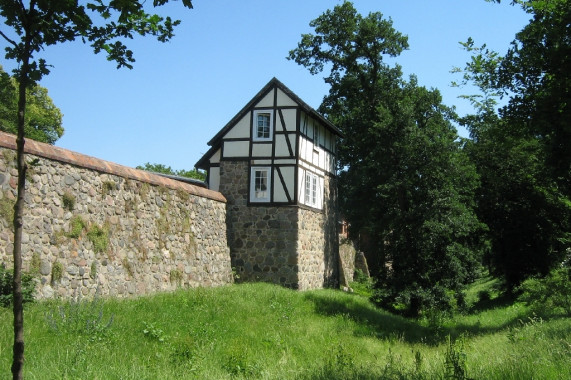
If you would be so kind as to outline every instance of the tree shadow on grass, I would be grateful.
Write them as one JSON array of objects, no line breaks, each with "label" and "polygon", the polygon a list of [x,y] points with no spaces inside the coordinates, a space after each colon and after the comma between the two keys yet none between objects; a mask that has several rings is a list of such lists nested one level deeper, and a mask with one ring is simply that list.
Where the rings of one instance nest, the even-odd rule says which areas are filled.
[{"label": "tree shadow on grass", "polygon": [[[432,326],[423,326],[419,321],[392,314],[381,309],[376,309],[373,305],[367,306],[359,298],[338,300],[325,294],[317,293],[308,293],[304,296],[315,305],[316,312],[325,316],[342,316],[356,322],[353,332],[354,336],[370,336],[391,341],[400,341],[408,343],[422,343],[430,345],[436,345],[446,342],[447,336],[451,336],[454,339],[462,335],[483,335],[496,333],[519,325],[528,315],[518,315],[500,325],[492,326],[481,326],[480,322],[469,323],[458,323],[451,326],[436,325]],[[507,299],[495,300],[482,310],[510,305]]]},{"label": "tree shadow on grass", "polygon": [[516,296],[507,293],[503,293],[498,296],[494,298],[481,298],[470,307],[470,314],[474,314],[480,312],[497,308],[506,307],[514,303]]},{"label": "tree shadow on grass", "polygon": [[357,336],[372,336],[382,339],[403,341],[409,343],[415,343],[424,342],[426,338],[432,332],[426,327],[422,326],[418,323],[382,310],[376,309],[372,306],[366,307],[363,303],[356,295],[354,299],[349,298],[342,301],[320,293],[306,293],[305,298],[314,303],[316,312],[325,316],[342,316],[350,319],[357,323],[353,332]]}]

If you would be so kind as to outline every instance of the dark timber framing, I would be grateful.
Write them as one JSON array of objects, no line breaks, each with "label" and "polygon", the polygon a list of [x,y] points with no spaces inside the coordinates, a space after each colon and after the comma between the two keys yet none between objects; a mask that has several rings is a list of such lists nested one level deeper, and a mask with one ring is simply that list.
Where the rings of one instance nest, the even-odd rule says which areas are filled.
[{"label": "dark timber framing", "polygon": [[[220,161],[248,161],[248,191],[250,195],[252,179],[252,169],[256,167],[268,167],[270,172],[270,191],[269,202],[251,202],[249,194],[246,202],[250,206],[299,206],[316,211],[322,211],[303,205],[298,197],[300,191],[299,186],[299,168],[302,164],[312,171],[323,172],[322,168],[300,157],[300,146],[302,137],[308,141],[334,156],[334,145],[326,146],[321,142],[336,136],[342,136],[341,132],[332,124],[303,101],[276,78],[272,78],[269,83],[265,86],[208,142],[211,147],[197,163],[195,167],[207,170],[207,177],[210,181],[210,168],[221,167],[219,162],[210,162],[211,158],[220,150]],[[271,139],[260,141],[254,139],[255,125],[254,112],[260,110],[266,110],[272,113],[272,122]],[[226,137],[224,136],[246,116],[248,128],[248,137]],[[228,144],[247,143],[249,147],[243,156],[236,152],[240,147],[234,147],[230,153]],[[278,90],[291,99],[294,104],[279,104]],[[282,186],[281,198],[285,195],[285,201],[275,201],[276,186]],[[291,120],[291,115],[285,116],[288,110],[295,110],[295,119]],[[336,175],[326,169],[324,175],[331,177]],[[313,126],[313,131],[309,135],[308,126],[310,122]],[[321,133],[325,134],[322,139],[318,138]],[[267,103],[259,104],[265,98]],[[239,128],[246,128],[244,124]],[[286,172],[290,177],[286,178]],[[319,131],[322,127],[324,132]]]}]

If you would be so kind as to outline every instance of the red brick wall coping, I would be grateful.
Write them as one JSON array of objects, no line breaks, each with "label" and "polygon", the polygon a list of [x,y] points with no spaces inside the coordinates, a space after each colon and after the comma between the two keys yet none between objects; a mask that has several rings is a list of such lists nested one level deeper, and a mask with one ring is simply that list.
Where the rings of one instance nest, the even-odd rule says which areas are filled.
[{"label": "red brick wall coping", "polygon": [[[82,167],[104,173],[116,175],[121,177],[145,182],[153,185],[164,186],[171,189],[180,189],[194,195],[226,203],[226,199],[221,193],[211,190],[158,175],[141,170],[128,167],[61,148],[29,139],[25,140],[25,152],[29,154]],[[0,132],[0,146],[9,149],[16,150],[16,136],[2,132]]]}]

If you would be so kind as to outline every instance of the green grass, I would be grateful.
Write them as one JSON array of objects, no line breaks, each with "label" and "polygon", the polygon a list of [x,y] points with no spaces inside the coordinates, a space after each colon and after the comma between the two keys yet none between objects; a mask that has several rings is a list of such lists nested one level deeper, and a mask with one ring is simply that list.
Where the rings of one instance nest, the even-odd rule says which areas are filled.
[{"label": "green grass", "polygon": [[[530,315],[522,304],[505,305],[451,318],[409,320],[377,309],[363,297],[332,290],[297,292],[272,285],[259,283],[237,285],[213,289],[192,289],[134,299],[73,303],[41,302],[26,305],[25,318],[26,353],[25,374],[26,379],[336,379],[445,379],[449,336],[455,353],[464,360],[468,377],[475,379],[571,379],[571,321],[562,317],[544,321]],[[0,307],[0,373],[9,375],[11,360],[11,310]]]}]

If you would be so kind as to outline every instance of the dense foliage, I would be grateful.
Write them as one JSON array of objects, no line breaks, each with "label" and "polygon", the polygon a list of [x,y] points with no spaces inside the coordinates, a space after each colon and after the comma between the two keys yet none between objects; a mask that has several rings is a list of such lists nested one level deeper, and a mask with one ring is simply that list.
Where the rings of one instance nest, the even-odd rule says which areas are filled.
[{"label": "dense foliage", "polygon": [[196,179],[204,181],[206,177],[204,172],[200,171],[196,169],[188,170],[183,169],[175,170],[170,167],[163,164],[159,164],[155,163],[152,164],[147,162],[143,165],[136,166],[137,169],[158,173],[189,178]]},{"label": "dense foliage", "polygon": [[[503,57],[482,47],[476,47],[471,39],[463,45],[473,54],[471,60],[463,70],[463,82],[475,84],[482,93],[471,97],[477,113],[460,119],[470,131],[472,139],[466,150],[476,166],[481,177],[481,185],[478,191],[478,214],[489,227],[491,250],[487,258],[493,273],[504,279],[508,290],[512,290],[529,276],[545,275],[554,267],[560,264],[571,249],[571,59],[571,44],[569,26],[571,19],[571,2],[567,0],[550,1],[524,1],[518,2],[532,17],[528,25],[517,35],[511,47]],[[498,96],[508,96],[507,104],[496,111]]]},{"label": "dense foliage", "polygon": [[[12,369],[13,379],[22,379],[22,371],[24,360],[23,310],[22,285],[22,244],[24,205],[27,168],[24,155],[26,114],[27,108],[32,104],[27,96],[29,90],[33,90],[37,81],[49,73],[48,65],[44,59],[36,57],[47,47],[80,39],[85,43],[89,43],[95,53],[106,52],[108,60],[116,62],[118,68],[125,67],[131,68],[134,61],[133,53],[123,42],[137,36],[153,35],[161,42],[165,42],[174,36],[174,27],[180,22],[146,12],[145,1],[95,0],[86,2],[51,0],[25,2],[20,0],[0,0],[0,15],[4,24],[0,29],[0,35],[7,43],[5,58],[16,61],[17,67],[14,71],[18,84],[16,158],[18,175],[17,198],[14,209],[13,280],[14,327],[13,364]],[[170,0],[152,0],[152,6],[156,7],[164,5]],[[185,7],[192,8],[192,0],[181,0]]]},{"label": "dense foliage", "polygon": [[521,300],[531,307],[529,308],[539,315],[546,316],[557,315],[561,313],[571,318],[571,266],[567,265],[553,270],[546,276],[542,278],[532,277],[525,280],[519,288]]},{"label": "dense foliage", "polygon": [[[53,144],[63,135],[64,131],[62,124],[62,113],[53,103],[52,99],[48,95],[48,90],[38,84],[34,84],[27,89],[27,97],[28,101],[25,124],[25,136],[31,139],[51,144]],[[0,64],[0,130],[6,132],[13,134],[17,134],[18,96],[18,81],[4,72]]]},{"label": "dense foliage", "polygon": [[439,92],[419,86],[415,77],[405,80],[398,65],[393,67],[384,62],[384,57],[395,57],[408,47],[407,38],[393,28],[392,23],[376,11],[363,18],[349,2],[345,2],[310,22],[316,33],[303,35],[298,47],[290,52],[289,57],[315,74],[327,68],[332,69],[324,81],[332,85],[319,110],[345,133],[339,147],[341,209],[349,220],[353,232],[365,236],[369,243],[369,264],[376,269],[379,288],[378,299],[384,306],[404,305],[409,313],[417,315],[421,309],[432,307],[447,308],[464,284],[476,277],[483,245],[480,233],[486,228],[478,220],[474,211],[474,192],[479,181],[475,169],[463,152],[456,131],[451,122],[452,112],[442,104]]},{"label": "dense foliage", "polygon": [[[0,264],[0,307],[8,307],[12,305],[13,299],[13,274],[11,270],[5,268],[4,264]],[[35,282],[34,277],[30,274],[22,274],[22,282],[23,302],[30,302],[34,300]]]}]

